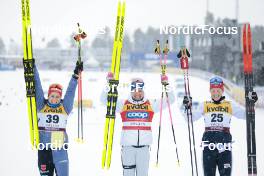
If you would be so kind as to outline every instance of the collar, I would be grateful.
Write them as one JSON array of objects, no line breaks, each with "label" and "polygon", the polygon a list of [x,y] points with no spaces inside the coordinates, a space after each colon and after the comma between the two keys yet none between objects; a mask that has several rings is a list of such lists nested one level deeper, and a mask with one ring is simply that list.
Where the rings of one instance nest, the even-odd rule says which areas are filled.
[{"label": "collar", "polygon": [[133,99],[131,96],[129,96],[128,101],[133,104],[138,104],[136,105],[141,104],[142,104],[146,102],[147,100],[144,95],[144,98],[142,100],[138,100],[138,101]]},{"label": "collar", "polygon": [[52,108],[56,108],[60,106],[61,102],[57,103],[58,104],[53,104],[48,101],[47,104],[48,106]]},{"label": "collar", "polygon": [[222,103],[223,100],[225,100],[225,96],[223,96],[217,101],[216,101],[212,99],[212,101],[214,104],[218,104]]}]

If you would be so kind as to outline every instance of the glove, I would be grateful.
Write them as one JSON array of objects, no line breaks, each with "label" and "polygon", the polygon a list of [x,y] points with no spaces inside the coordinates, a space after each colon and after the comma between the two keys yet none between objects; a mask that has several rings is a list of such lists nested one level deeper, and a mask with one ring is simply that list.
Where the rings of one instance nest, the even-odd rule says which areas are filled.
[{"label": "glove", "polygon": [[74,74],[78,75],[80,71],[81,73],[83,70],[83,62],[79,63],[79,61],[77,61],[76,64],[74,71]]},{"label": "glove", "polygon": [[113,73],[112,72],[108,72],[108,73],[106,78],[108,82],[109,82],[109,81],[114,79]]},{"label": "glove", "polygon": [[187,110],[188,109],[191,108],[192,104],[192,97],[188,96],[184,96],[183,103],[183,104]]},{"label": "glove", "polygon": [[168,76],[166,75],[161,75],[161,81],[162,85],[168,85]]},{"label": "glove", "polygon": [[255,104],[258,100],[258,97],[256,92],[254,91],[250,92],[249,91],[248,96],[249,100],[254,102]]},{"label": "glove", "polygon": [[76,65],[74,70],[74,74],[73,77],[77,79],[78,79],[78,77],[79,73],[83,71],[83,62],[78,63],[80,62],[78,61],[77,60]]}]

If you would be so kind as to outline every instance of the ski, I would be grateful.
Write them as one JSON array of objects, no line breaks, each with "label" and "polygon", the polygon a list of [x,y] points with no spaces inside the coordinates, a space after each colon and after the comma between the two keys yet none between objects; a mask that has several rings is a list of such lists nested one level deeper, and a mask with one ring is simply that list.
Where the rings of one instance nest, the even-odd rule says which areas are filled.
[{"label": "ski", "polygon": [[[82,91],[82,73],[80,70],[79,74],[78,85],[78,135],[77,142],[78,142],[82,143],[84,138],[83,137],[83,108]],[[78,48],[78,62],[80,63],[82,62],[81,55],[81,40],[85,38],[86,38],[87,35],[86,34],[80,27],[79,23],[77,23],[78,29],[78,33],[74,36],[74,40],[76,41]]]},{"label": "ski", "polygon": [[109,169],[111,164],[112,150],[114,131],[116,112],[116,104],[118,97],[118,92],[117,87],[119,83],[119,77],[121,60],[121,56],[123,41],[124,30],[125,10],[125,2],[120,2],[119,0],[118,4],[117,21],[116,20],[115,36],[113,44],[112,58],[111,69],[112,74],[113,72],[114,80],[109,81],[109,87],[110,89],[107,95],[107,109],[105,125],[104,132],[104,143],[102,155],[102,168],[106,168]]},{"label": "ski", "polygon": [[22,14],[22,27],[23,49],[23,59],[24,75],[26,87],[27,104],[28,110],[28,115],[30,134],[30,141],[33,148],[37,148],[39,141],[38,119],[37,115],[36,98],[35,92],[34,71],[34,63],[32,47],[32,39],[31,28],[30,7],[30,1],[28,0],[21,0]]},{"label": "ski", "polygon": [[[171,110],[170,106],[169,97],[167,90],[167,85],[168,87],[169,83],[166,84],[162,84],[162,90],[160,106],[160,115],[159,128],[158,139],[158,143],[156,159],[156,166],[158,166],[159,158],[160,136],[161,134],[162,112],[163,108],[163,102],[164,94],[165,92],[167,106],[168,106],[169,113],[171,126],[173,135],[173,139],[176,146],[176,153],[178,166],[180,164],[179,160],[178,151],[175,134],[174,127],[173,123]],[[162,75],[166,75],[167,59],[169,50],[168,43],[168,39],[166,42],[165,46],[163,50],[164,58],[162,58],[160,43],[158,39],[157,42],[155,50],[155,54],[156,54],[159,56],[161,69],[161,73]]]},{"label": "ski", "polygon": [[252,68],[252,48],[250,24],[245,24],[243,27],[243,57],[244,69],[245,89],[245,95],[246,115],[247,136],[247,149],[248,169],[248,175],[251,176],[256,176],[257,174],[257,169],[256,152],[256,148],[255,127],[255,115],[254,102],[253,102],[248,98],[248,94],[253,91],[254,85],[253,75]]},{"label": "ski", "polygon": [[[188,131],[189,141],[189,146],[191,161],[192,176],[194,176],[194,168],[193,161],[195,165],[196,176],[198,176],[197,158],[196,154],[196,150],[195,137],[193,124],[192,111],[191,106],[190,108],[186,108],[187,116]],[[184,77],[185,93],[185,97],[186,96],[190,98],[191,97],[190,93],[189,82],[189,76],[188,72],[189,68],[188,59],[190,56],[190,54],[187,48],[182,48],[177,57],[180,58],[180,64],[182,71],[183,69]],[[194,159],[193,157],[194,154]]]}]

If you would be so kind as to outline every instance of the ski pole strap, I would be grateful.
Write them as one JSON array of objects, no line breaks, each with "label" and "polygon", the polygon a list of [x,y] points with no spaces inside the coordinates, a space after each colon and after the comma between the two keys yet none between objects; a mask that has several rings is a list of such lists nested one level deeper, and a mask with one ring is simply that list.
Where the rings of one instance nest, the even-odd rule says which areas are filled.
[{"label": "ski pole strap", "polygon": [[168,44],[168,40],[166,40],[165,49],[164,47],[163,52],[166,56],[168,54],[169,50]]},{"label": "ski pole strap", "polygon": [[161,53],[160,49],[161,51],[160,47],[159,40],[157,40],[156,47],[154,52],[159,55]]},{"label": "ski pole strap", "polygon": [[136,167],[136,165],[123,165],[123,169],[135,169]]}]

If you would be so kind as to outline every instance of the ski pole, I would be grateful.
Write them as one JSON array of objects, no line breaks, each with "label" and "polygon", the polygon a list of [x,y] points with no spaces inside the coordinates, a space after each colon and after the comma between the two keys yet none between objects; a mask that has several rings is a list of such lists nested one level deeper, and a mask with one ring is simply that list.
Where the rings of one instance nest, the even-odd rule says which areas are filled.
[{"label": "ski pole", "polygon": [[[170,105],[169,98],[167,90],[167,85],[169,84],[166,84],[165,86],[164,84],[166,96],[166,100],[169,112],[171,126],[173,135],[173,139],[176,147],[176,153],[178,165],[180,165],[180,163],[178,153],[177,143],[176,140],[174,128],[172,117],[172,115]],[[164,51],[163,49],[164,57],[164,62],[165,68],[163,69],[167,69],[166,68],[167,58],[169,50],[168,44],[168,40],[167,39],[165,46]],[[166,74],[166,70],[164,72],[164,74]]]},{"label": "ski pole", "polygon": [[[198,176],[197,158],[196,154],[195,137],[194,129],[193,124],[192,111],[191,107],[187,107],[186,109],[187,113],[188,129],[189,141],[190,155],[191,159],[192,175],[194,175],[193,156],[194,154],[194,160],[196,172],[196,175]],[[185,94],[189,99],[190,97],[189,78],[188,72],[189,66],[188,61],[188,57],[190,57],[190,55],[187,49],[185,48],[183,48],[179,53],[177,57],[180,58],[181,68],[183,70],[184,74],[184,80]],[[190,145],[194,144],[193,145],[193,146]],[[193,152],[192,150],[193,147]],[[190,124],[191,122],[191,126]]]},{"label": "ski pole", "polygon": [[[158,141],[157,155],[156,158],[156,166],[158,166],[159,154],[160,141],[161,127],[162,117],[163,101],[163,95],[164,97],[163,91],[162,91],[160,103],[160,117],[159,126]],[[160,60],[160,64],[162,68],[162,57],[160,51],[160,47],[159,40],[157,40],[157,45],[155,51],[155,53],[159,55]]]}]

